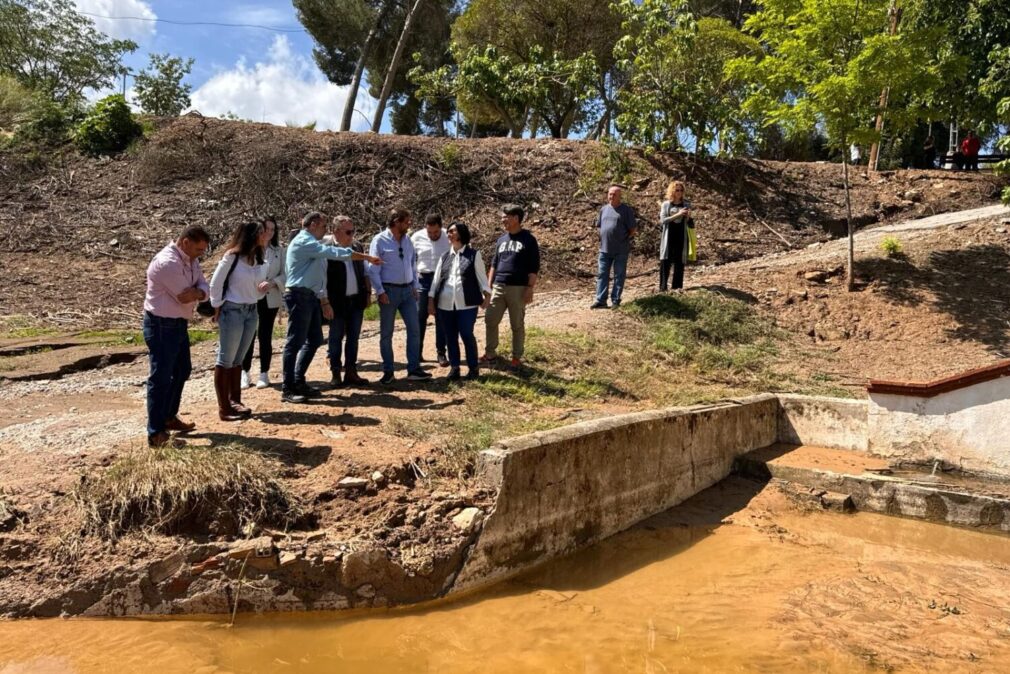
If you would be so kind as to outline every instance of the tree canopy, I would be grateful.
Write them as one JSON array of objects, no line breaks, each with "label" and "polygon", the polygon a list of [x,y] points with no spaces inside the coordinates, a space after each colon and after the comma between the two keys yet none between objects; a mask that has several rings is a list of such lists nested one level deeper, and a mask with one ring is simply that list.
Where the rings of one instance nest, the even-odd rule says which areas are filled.
[{"label": "tree canopy", "polygon": [[192,58],[186,60],[166,54],[151,54],[149,67],[136,75],[135,82],[135,96],[143,111],[150,114],[161,116],[176,116],[190,106],[190,93],[192,89],[190,85],[182,83],[182,79],[190,73],[194,62]]},{"label": "tree canopy", "polygon": [[110,85],[122,71],[121,60],[123,55],[136,49],[137,45],[133,41],[112,39],[97,30],[91,20],[78,12],[72,0],[0,0],[0,73],[12,76],[25,86],[59,102],[70,102],[81,99],[86,89],[101,89]]}]

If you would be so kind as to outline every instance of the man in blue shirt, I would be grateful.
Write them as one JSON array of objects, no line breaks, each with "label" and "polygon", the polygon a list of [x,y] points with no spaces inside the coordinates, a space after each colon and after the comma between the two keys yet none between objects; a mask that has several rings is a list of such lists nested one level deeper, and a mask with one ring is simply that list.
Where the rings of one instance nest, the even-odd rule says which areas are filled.
[{"label": "man in blue shirt", "polygon": [[416,255],[411,239],[406,234],[411,225],[410,212],[402,208],[394,208],[388,213],[387,228],[374,237],[370,245],[369,254],[382,261],[380,266],[369,263],[367,271],[379,304],[380,314],[380,352],[382,360],[383,376],[379,383],[387,385],[394,381],[394,357],[392,343],[395,318],[398,311],[405,324],[407,339],[407,380],[418,381],[430,379],[432,375],[420,368],[420,349],[417,304],[420,288],[417,272]]},{"label": "man in blue shirt", "polygon": [[608,190],[607,201],[597,216],[596,225],[599,230],[601,242],[598,264],[598,274],[595,300],[591,308],[607,308],[607,299],[610,283],[611,266],[613,269],[614,279],[611,300],[612,305],[617,308],[620,304],[626,277],[627,264],[632,239],[637,231],[635,215],[631,207],[622,202],[622,187],[613,184]]},{"label": "man in blue shirt", "polygon": [[325,216],[314,211],[303,218],[301,231],[290,241],[286,256],[286,287],[284,298],[289,317],[286,342],[283,353],[283,373],[282,400],[294,403],[303,403],[307,398],[319,395],[319,391],[307,385],[305,377],[317,349],[323,343],[322,318],[333,319],[333,311],[327,296],[327,260],[364,260],[380,266],[383,261],[347,248],[323,244],[320,240],[327,230]]}]

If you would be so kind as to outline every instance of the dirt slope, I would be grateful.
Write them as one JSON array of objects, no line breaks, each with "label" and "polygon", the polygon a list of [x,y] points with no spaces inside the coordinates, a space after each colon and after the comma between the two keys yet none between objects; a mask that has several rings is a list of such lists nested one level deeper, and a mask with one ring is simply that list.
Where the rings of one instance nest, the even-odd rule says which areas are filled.
[{"label": "dirt slope", "polygon": [[[49,157],[45,167],[0,153],[0,271],[8,290],[0,298],[0,314],[24,313],[62,325],[136,325],[145,269],[151,255],[188,223],[208,226],[219,244],[231,228],[251,215],[275,214],[291,228],[309,209],[354,216],[364,241],[380,228],[386,208],[403,203],[419,215],[434,209],[472,224],[477,245],[489,247],[496,236],[500,205],[518,201],[529,209],[528,224],[544,247],[545,283],[566,285],[594,275],[597,240],[592,223],[610,181],[618,177],[630,186],[626,198],[638,211],[642,229],[630,274],[643,274],[658,250],[657,204],[669,179],[686,179],[698,222],[702,264],[728,262],[826,240],[844,231],[844,195],[837,165],[727,160],[694,161],[679,154],[647,156],[639,152],[618,153],[598,143],[581,141],[492,139],[462,140],[328,133],[188,116],[167,122],[138,151],[110,160],[93,160],[72,155]],[[860,226],[977,206],[991,201],[998,188],[991,177],[944,172],[907,171],[854,177],[854,217]]]}]

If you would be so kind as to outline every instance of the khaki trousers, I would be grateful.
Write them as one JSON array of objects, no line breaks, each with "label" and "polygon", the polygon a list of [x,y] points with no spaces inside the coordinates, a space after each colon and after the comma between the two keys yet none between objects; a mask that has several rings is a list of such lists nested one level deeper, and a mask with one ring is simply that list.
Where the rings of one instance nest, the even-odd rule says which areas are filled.
[{"label": "khaki trousers", "polygon": [[499,325],[507,308],[512,334],[512,349],[511,358],[516,359],[521,359],[524,353],[525,331],[524,323],[526,306],[524,300],[526,286],[509,286],[494,284],[489,306],[485,313],[486,333],[486,355],[490,357],[496,356],[499,344]]}]

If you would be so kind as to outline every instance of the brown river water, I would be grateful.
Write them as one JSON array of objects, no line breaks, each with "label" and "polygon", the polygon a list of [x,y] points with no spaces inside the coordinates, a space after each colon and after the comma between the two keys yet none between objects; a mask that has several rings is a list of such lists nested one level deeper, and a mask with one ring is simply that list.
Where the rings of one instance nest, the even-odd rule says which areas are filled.
[{"label": "brown river water", "polygon": [[474,595],[419,607],[362,613],[241,616],[231,629],[221,619],[149,620],[67,620],[0,622],[0,674],[91,674],[101,672],[210,673],[423,672],[453,673],[542,672],[854,672],[903,671],[1010,672],[1010,538],[870,514],[811,513],[798,509],[772,487],[760,491],[741,480],[729,480],[675,509],[586,550]]}]

